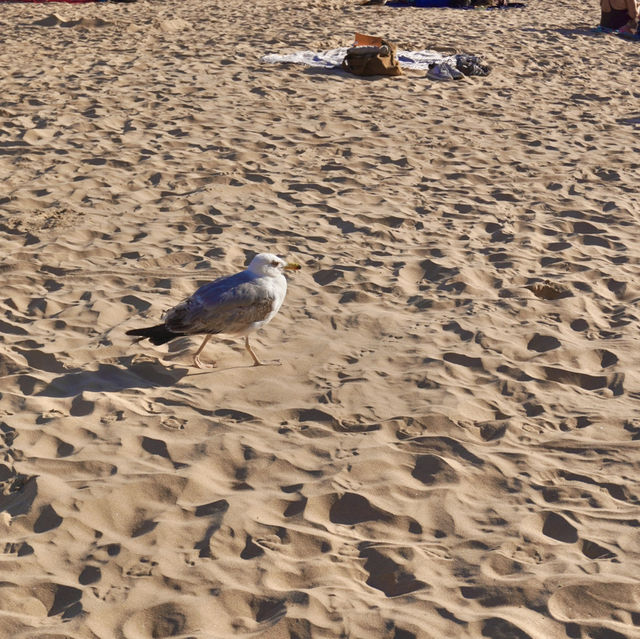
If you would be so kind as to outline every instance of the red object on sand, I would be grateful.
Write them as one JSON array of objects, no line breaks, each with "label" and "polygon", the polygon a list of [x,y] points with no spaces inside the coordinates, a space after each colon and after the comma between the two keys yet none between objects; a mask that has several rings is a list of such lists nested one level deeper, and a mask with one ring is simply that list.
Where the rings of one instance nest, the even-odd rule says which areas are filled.
[{"label": "red object on sand", "polygon": [[4,3],[8,2],[15,3],[45,3],[54,2],[73,3],[77,3],[100,2],[106,0],[0,0],[0,3]]}]

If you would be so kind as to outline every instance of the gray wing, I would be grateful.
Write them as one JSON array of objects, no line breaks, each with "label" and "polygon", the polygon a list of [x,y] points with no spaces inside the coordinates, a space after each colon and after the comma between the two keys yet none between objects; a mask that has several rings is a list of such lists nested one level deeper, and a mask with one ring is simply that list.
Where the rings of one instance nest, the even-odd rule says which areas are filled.
[{"label": "gray wing", "polygon": [[228,278],[224,278],[203,286],[190,297],[169,311],[165,319],[165,325],[172,332],[188,334],[202,334],[235,333],[243,331],[255,322],[263,321],[274,309],[275,297],[254,281],[244,277],[238,277],[243,273]]}]

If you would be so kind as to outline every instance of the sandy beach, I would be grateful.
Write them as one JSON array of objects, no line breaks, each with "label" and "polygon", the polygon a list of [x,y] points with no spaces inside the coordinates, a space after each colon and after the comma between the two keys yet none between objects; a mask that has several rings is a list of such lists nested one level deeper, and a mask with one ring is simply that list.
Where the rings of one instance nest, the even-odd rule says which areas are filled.
[{"label": "sandy beach", "polygon": [[[526,9],[474,10],[396,8],[346,1],[140,0],[134,4],[0,4],[0,238],[2,285],[0,324],[0,539],[0,639],[223,639],[237,637],[268,639],[640,639],[640,336],[638,268],[640,43],[593,31],[601,16],[597,2],[529,0]],[[133,342],[124,332],[155,321],[202,283],[244,269],[255,254],[267,251],[300,263],[278,316],[252,338],[257,354],[282,366],[254,367],[239,338],[213,338],[201,356],[211,370],[191,366],[200,338],[181,337],[162,347]],[[490,75],[440,83],[415,70],[392,78],[357,78],[340,71],[261,62],[262,56],[349,46],[356,32],[386,36],[403,49],[474,53],[491,67]]]}]

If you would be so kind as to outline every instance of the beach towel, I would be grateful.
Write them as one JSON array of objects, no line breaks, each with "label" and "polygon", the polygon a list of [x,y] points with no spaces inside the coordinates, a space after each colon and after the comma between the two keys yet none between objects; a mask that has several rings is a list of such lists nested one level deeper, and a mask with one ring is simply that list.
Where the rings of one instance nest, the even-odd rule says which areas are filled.
[{"label": "beach towel", "polygon": [[[377,48],[387,45],[393,48],[395,66],[415,70],[428,70],[436,65],[447,65],[458,69],[466,75],[488,75],[490,69],[477,56],[466,53],[461,53],[446,55],[431,50],[413,51],[399,50],[380,36],[371,36],[356,31],[352,47],[346,47],[318,52],[304,51],[287,54],[268,54],[261,57],[260,61],[270,63],[291,63],[320,68],[350,70],[345,68],[344,60],[354,48]],[[394,72],[386,75],[398,75]]]},{"label": "beach towel", "polygon": [[[289,63],[300,64],[312,67],[331,69],[340,69],[343,60],[347,53],[348,47],[317,52],[309,51],[303,51],[287,54],[269,54],[261,57],[260,61],[268,63]],[[397,50],[397,56],[400,67],[408,69],[421,70],[428,70],[430,66],[436,63],[448,62],[455,65],[455,55],[444,55],[435,51],[411,51]]]},{"label": "beach towel", "polygon": [[[434,51],[423,50],[425,51],[397,51],[397,59],[400,67],[416,70],[429,70],[435,67],[441,70],[445,68],[449,73],[448,79],[459,78],[463,76],[487,76],[490,72],[490,67],[483,63],[481,59],[474,55],[466,53],[459,53],[452,55],[444,55]],[[271,54],[263,56],[260,61],[270,63],[292,63],[334,70],[339,73],[344,71],[343,60],[349,49],[341,48],[319,52],[305,51],[288,54]],[[427,77],[431,77],[428,72]],[[440,79],[445,79],[441,75]]]}]

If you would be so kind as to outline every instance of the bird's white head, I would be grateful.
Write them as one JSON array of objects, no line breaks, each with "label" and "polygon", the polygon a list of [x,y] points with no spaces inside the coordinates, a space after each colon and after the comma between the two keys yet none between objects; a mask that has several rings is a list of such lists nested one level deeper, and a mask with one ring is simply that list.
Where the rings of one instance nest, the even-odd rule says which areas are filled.
[{"label": "bird's white head", "polygon": [[284,270],[298,270],[301,268],[299,264],[293,263],[288,263],[276,255],[268,253],[261,253],[254,257],[248,267],[248,269],[252,274],[260,276],[273,276],[278,274],[282,274]]}]

